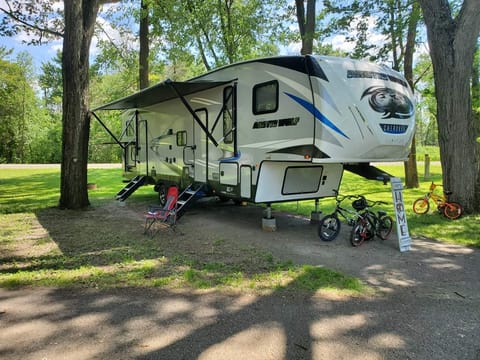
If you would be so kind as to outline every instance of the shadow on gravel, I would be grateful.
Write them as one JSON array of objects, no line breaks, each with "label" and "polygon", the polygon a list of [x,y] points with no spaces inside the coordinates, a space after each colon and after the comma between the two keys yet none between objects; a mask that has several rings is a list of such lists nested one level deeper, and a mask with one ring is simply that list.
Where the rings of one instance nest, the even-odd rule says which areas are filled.
[{"label": "shadow on gravel", "polygon": [[[480,251],[416,238],[411,252],[399,254],[394,239],[386,242],[375,240],[359,248],[349,247],[347,239],[349,229],[345,227],[337,241],[322,243],[307,219],[276,213],[278,232],[265,233],[260,229],[262,209],[254,206],[237,207],[221,204],[199,203],[180,220],[177,233],[160,232],[155,238],[142,238],[143,222],[141,205],[90,210],[81,214],[56,210],[40,212],[37,217],[63,254],[103,266],[125,256],[123,249],[135,243],[138,252],[129,255],[134,259],[152,259],[182,251],[192,259],[235,263],[246,249],[262,249],[283,260],[326,267],[358,277],[379,291],[377,295],[368,297],[324,297],[311,292],[295,293],[302,276],[268,294],[260,295],[247,292],[230,294],[213,291],[160,290],[151,288],[85,289],[21,289],[13,291],[0,290],[0,358],[5,359],[69,358],[74,359],[405,359],[478,359],[480,331],[480,285],[478,277]],[[70,225],[66,228],[59,225],[59,216]]]},{"label": "shadow on gravel", "polygon": [[473,307],[479,304],[466,299],[419,297],[412,303],[412,297],[405,294],[367,299],[354,298],[339,300],[310,296],[288,295],[281,291],[262,296],[243,294],[229,295],[212,292],[188,293],[135,288],[106,290],[47,289],[7,291],[0,290],[1,321],[0,336],[0,356],[4,359],[58,359],[67,357],[71,359],[325,359],[474,359],[478,350],[479,318]]}]

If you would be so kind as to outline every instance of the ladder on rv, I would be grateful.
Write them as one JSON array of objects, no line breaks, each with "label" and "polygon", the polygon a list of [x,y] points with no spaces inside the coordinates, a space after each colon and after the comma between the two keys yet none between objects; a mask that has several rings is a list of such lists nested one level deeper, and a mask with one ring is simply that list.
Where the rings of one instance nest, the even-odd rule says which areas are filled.
[{"label": "ladder on rv", "polygon": [[120,201],[123,201],[127,199],[134,192],[141,186],[145,183],[146,177],[145,175],[139,175],[137,176],[136,176],[126,184],[124,188],[122,189],[117,193],[115,198]]},{"label": "ladder on rv", "polygon": [[198,198],[197,195],[202,189],[203,188],[203,184],[197,184],[199,185],[191,184],[186,188],[185,188],[179,196],[177,202],[176,213],[177,211],[178,216],[181,216],[185,210],[188,205],[191,204]]}]

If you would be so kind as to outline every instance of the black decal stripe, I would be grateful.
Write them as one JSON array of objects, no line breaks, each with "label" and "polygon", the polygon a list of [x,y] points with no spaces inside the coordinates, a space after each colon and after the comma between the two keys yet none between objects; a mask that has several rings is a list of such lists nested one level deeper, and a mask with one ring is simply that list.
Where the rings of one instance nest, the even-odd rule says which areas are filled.
[{"label": "black decal stripe", "polygon": [[328,81],[327,77],[320,66],[315,58],[307,55],[306,57],[298,56],[291,56],[277,57],[261,59],[256,61],[264,63],[286,68],[306,74],[312,76],[318,77],[324,80]]},{"label": "black decal stripe", "polygon": [[289,154],[304,156],[305,155],[309,155],[313,158],[329,158],[331,157],[324,153],[315,146],[313,145],[299,145],[301,146],[297,146],[279,149],[268,152],[272,154],[276,153]]}]

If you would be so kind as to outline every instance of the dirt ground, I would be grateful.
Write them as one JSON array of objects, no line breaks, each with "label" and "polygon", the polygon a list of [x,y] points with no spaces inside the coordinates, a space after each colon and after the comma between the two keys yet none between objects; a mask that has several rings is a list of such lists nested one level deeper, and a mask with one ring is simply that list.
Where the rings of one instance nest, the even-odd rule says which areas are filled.
[{"label": "dirt ground", "polygon": [[[300,264],[319,265],[358,277],[378,291],[376,295],[364,298],[332,298],[310,295],[280,294],[227,294],[210,291],[185,292],[148,289],[116,289],[112,290],[78,289],[25,289],[13,291],[0,290],[0,358],[8,359],[242,359],[480,359],[480,251],[421,238],[413,238],[411,251],[400,254],[395,236],[385,242],[373,240],[355,249],[348,242],[348,226],[344,226],[339,238],[332,242],[321,242],[316,233],[318,229],[305,218],[273,211],[278,223],[276,233],[261,230],[262,208],[255,206],[237,206],[206,200],[197,203],[180,219],[176,233],[161,230],[154,239],[172,246],[179,246],[191,256],[208,253],[204,248],[217,239],[225,239],[223,260],[235,258],[235,253],[227,253],[229,244],[254,247],[271,253],[278,258]],[[84,220],[78,220],[76,231],[90,227],[88,219],[96,218],[101,222],[113,222],[120,232],[137,235],[143,228],[144,204],[117,203],[86,212]],[[56,213],[41,220],[53,224]],[[50,230],[53,237],[63,230],[52,226]]]}]

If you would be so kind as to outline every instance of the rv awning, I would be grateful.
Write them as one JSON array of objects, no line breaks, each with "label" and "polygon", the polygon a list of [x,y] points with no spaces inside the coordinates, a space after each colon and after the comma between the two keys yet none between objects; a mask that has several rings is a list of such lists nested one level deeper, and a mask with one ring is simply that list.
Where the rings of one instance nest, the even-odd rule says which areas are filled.
[{"label": "rv awning", "polygon": [[143,108],[179,97],[183,97],[194,93],[230,83],[235,80],[223,81],[195,81],[177,82],[170,80],[166,80],[166,81],[150,87],[131,95],[93,109],[92,111],[103,110],[123,110],[135,108]]}]

